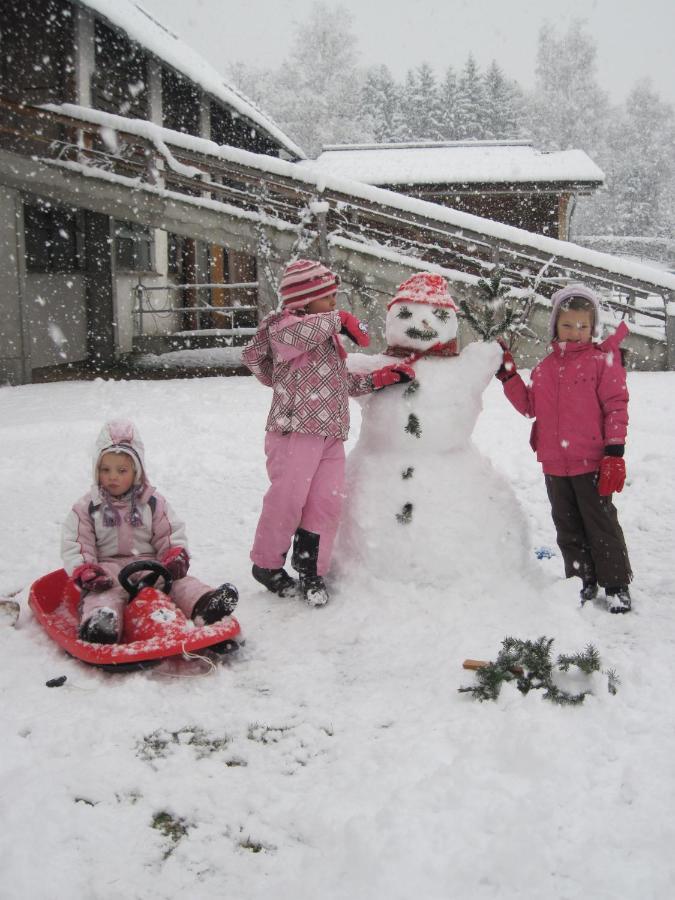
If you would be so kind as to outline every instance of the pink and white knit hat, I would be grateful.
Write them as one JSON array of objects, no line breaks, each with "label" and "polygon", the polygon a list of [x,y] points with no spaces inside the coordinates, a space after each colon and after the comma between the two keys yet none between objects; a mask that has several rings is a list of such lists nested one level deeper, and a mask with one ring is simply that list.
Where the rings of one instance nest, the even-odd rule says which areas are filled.
[{"label": "pink and white knit hat", "polygon": [[388,311],[394,305],[400,303],[417,303],[451,309],[458,312],[458,307],[449,292],[447,281],[441,275],[425,272],[418,272],[398,286],[396,293],[387,306]]},{"label": "pink and white knit hat", "polygon": [[287,265],[282,277],[279,293],[284,309],[299,309],[316,300],[328,297],[335,293],[340,282],[339,277],[319,262],[299,259]]}]

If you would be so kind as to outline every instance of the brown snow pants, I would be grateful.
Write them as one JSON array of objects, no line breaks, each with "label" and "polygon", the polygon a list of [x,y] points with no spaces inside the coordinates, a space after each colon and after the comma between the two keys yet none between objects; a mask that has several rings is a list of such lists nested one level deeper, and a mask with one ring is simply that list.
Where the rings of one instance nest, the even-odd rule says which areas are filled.
[{"label": "brown snow pants", "polygon": [[585,582],[597,581],[602,587],[626,586],[633,578],[624,537],[611,496],[601,497],[597,490],[597,473],[590,473],[574,476],[544,476],[557,536],[557,542],[563,557],[566,577],[578,576]]}]

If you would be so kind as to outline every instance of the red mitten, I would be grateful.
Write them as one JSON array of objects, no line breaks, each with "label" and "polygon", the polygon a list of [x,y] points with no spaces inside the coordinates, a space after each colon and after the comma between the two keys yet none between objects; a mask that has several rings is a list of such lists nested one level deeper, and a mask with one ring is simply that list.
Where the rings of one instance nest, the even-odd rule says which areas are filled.
[{"label": "red mitten", "polygon": [[75,568],[71,576],[71,580],[84,591],[98,593],[109,590],[113,587],[113,579],[99,564],[85,563]]},{"label": "red mitten", "polygon": [[185,548],[176,546],[169,549],[160,560],[161,564],[166,568],[174,581],[184,578],[188,571],[190,562],[188,553]]},{"label": "red mitten", "polygon": [[624,459],[621,457],[609,455],[604,456],[600,464],[598,484],[598,493],[602,496],[608,496],[615,492],[621,492],[625,482],[626,472]]},{"label": "red mitten", "polygon": [[495,374],[495,377],[504,383],[512,377],[517,371],[514,359],[508,346],[502,338],[497,341],[502,348],[503,352],[502,362],[500,367]]},{"label": "red mitten", "polygon": [[345,334],[358,345],[362,347],[368,347],[370,342],[367,324],[362,322],[356,317],[350,313],[339,309],[338,313],[342,323],[341,333]]},{"label": "red mitten", "polygon": [[407,382],[415,379],[415,373],[413,368],[405,363],[396,363],[382,368],[373,372],[371,377],[373,382],[374,388],[379,390],[384,387],[403,382]]}]

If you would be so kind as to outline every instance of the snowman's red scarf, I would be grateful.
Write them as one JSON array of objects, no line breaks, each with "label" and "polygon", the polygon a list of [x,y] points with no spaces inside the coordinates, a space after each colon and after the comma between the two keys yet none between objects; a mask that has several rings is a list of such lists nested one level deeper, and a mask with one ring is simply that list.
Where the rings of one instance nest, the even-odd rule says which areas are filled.
[{"label": "snowman's red scarf", "polygon": [[397,347],[387,347],[385,351],[386,355],[405,358],[403,360],[406,364],[410,365],[422,358],[428,356],[455,356],[459,354],[457,347],[457,340],[453,339],[445,343],[437,343],[425,350],[415,351],[410,353],[409,348]]}]

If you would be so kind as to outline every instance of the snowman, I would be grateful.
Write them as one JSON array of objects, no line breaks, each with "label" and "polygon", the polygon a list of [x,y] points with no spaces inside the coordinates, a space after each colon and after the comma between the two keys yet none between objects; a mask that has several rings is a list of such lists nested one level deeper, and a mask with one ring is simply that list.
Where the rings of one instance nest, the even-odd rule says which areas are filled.
[{"label": "snowman", "polygon": [[337,546],[340,567],[386,580],[419,585],[450,585],[458,572],[480,579],[481,570],[510,570],[523,565],[528,544],[525,517],[510,485],[479,452],[470,437],[482,408],[482,394],[502,361],[502,349],[495,343],[472,342],[459,353],[457,346],[457,307],[442,276],[421,272],[401,284],[387,308],[385,334],[388,346],[384,354],[370,356],[351,354],[348,361],[350,370],[364,373],[402,360],[415,368],[415,380],[363,397],[360,434],[347,462],[346,497]]}]

